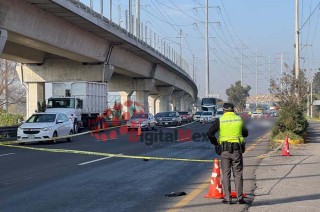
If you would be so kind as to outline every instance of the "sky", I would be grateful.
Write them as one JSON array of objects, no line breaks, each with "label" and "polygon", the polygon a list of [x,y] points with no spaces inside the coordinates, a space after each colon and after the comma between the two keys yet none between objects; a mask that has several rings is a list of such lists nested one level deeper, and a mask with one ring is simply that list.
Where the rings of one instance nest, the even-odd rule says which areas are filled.
[{"label": "sky", "polygon": [[[224,91],[241,78],[241,59],[242,57],[243,84],[251,87],[250,95],[261,94],[268,94],[270,77],[278,79],[281,75],[281,52],[283,56],[283,72],[289,71],[294,64],[295,51],[294,47],[295,39],[295,0],[209,0],[209,71],[210,93],[219,95],[223,100],[228,100]],[[195,69],[195,79],[199,92],[198,97],[204,97],[206,85],[205,34],[205,0],[140,0],[140,19],[142,23],[154,32],[174,49],[178,54],[180,50],[180,30],[182,30],[181,44],[182,48],[182,56],[189,66],[188,72],[192,78]],[[299,0],[300,64],[301,69],[307,69],[310,76],[320,67],[320,34],[318,24],[320,13],[320,0]],[[112,0],[112,19],[117,24],[120,16],[122,20],[122,27],[125,27],[125,12],[129,7],[129,0]],[[104,17],[110,18],[110,0],[103,0]],[[100,11],[100,0],[92,0],[93,9]],[[90,5],[90,0],[81,0],[85,5]],[[135,14],[135,0],[132,0],[133,6],[133,14]]]}]

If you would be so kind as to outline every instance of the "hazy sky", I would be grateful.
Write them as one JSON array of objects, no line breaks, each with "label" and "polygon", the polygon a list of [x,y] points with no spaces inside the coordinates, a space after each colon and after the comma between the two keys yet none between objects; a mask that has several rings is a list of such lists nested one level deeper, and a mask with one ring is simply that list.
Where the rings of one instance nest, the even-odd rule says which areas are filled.
[{"label": "hazy sky", "polygon": [[[226,99],[225,90],[240,79],[241,55],[241,48],[243,52],[243,83],[251,86],[251,95],[256,94],[256,71],[258,68],[258,94],[268,94],[270,71],[273,78],[280,78],[280,53],[283,52],[284,63],[283,70],[288,71],[287,67],[292,68],[294,63],[295,21],[295,0],[209,0],[209,13],[210,81],[211,93],[219,94],[221,98]],[[205,93],[205,23],[205,0],[140,0],[141,7],[140,16],[142,21],[168,43],[179,53],[179,31],[182,30],[182,54],[184,59],[189,62],[189,72],[192,78],[193,62],[193,54],[195,58],[196,81],[199,89],[199,96],[203,97]],[[318,23],[320,13],[318,0],[299,0],[299,16],[300,30],[301,68],[316,69],[320,67],[320,57],[318,53],[320,49]],[[113,21],[118,23],[118,5],[121,5],[121,15],[123,22],[125,19],[125,10],[128,10],[128,0],[113,0]],[[104,0],[105,16],[109,18],[109,0]],[[100,0],[94,0],[94,5],[98,9]],[[89,1],[82,0],[85,4],[89,4]],[[133,7],[133,15],[135,12],[135,7]],[[312,12],[315,13],[308,19]],[[136,0],[132,0],[134,6]],[[258,51],[258,57],[255,56]],[[256,58],[258,62],[256,66]]]}]

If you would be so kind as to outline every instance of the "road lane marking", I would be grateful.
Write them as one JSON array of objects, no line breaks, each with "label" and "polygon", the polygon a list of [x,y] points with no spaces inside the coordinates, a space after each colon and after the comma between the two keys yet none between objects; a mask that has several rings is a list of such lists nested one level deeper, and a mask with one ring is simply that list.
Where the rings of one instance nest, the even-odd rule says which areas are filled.
[{"label": "road lane marking", "polygon": [[[78,164],[78,165],[82,166],[80,165],[85,165],[96,162],[111,158],[113,158],[111,155],[110,157],[106,157],[98,159],[85,162]],[[119,154],[117,155],[121,155],[123,154]]]},{"label": "road lane marking", "polygon": [[[202,159],[182,158],[167,158],[163,157],[145,156],[124,155],[112,154],[111,153],[95,152],[77,150],[63,149],[57,149],[39,148],[23,146],[11,145],[7,145],[0,143],[0,146],[4,146],[14,148],[28,149],[30,150],[41,151],[57,153],[81,154],[84,155],[92,155],[108,157],[124,158],[131,159],[144,159],[151,160],[172,161],[194,162],[207,163],[213,163],[214,159],[208,159],[206,160]],[[253,145],[258,145],[256,144],[262,141],[262,140],[265,136],[262,136],[261,138],[256,141]],[[245,154],[249,151],[253,149],[249,147]],[[258,156],[254,157],[252,158],[258,158]]]},{"label": "road lane marking", "polygon": [[183,125],[171,127],[167,127],[167,128],[174,129],[182,127],[193,124],[194,123],[196,122],[194,121]]},{"label": "road lane marking", "polygon": [[[174,205],[171,209],[167,210],[167,212],[175,212],[182,209],[185,206],[189,203],[196,197],[201,193],[208,187],[208,182],[201,184],[196,188],[188,195],[180,201]],[[251,145],[249,146],[244,154],[248,153],[250,151],[255,148],[257,144],[262,142],[263,138],[269,134],[269,131],[262,136],[262,137],[257,140]],[[211,177],[206,181],[210,182],[211,178]]]},{"label": "road lane marking", "polygon": [[185,140],[192,139],[191,137],[186,137],[188,138],[184,138],[177,140],[178,142],[181,141]]},{"label": "road lane marking", "polygon": [[108,138],[105,140],[100,140],[102,139],[94,140],[98,142],[99,141],[105,142],[113,140],[117,140],[119,138]]},{"label": "road lane marking", "polygon": [[180,158],[168,158],[162,157],[144,156],[124,155],[115,154],[99,152],[94,152],[77,150],[63,149],[57,149],[39,148],[23,146],[11,145],[5,145],[0,143],[0,146],[4,146],[14,148],[28,149],[30,150],[41,151],[57,153],[81,154],[84,155],[92,155],[108,157],[124,158],[131,159],[142,159],[153,160],[170,161],[174,161],[193,162],[212,163],[213,163],[213,159],[208,160],[200,159]]},{"label": "road lane marking", "polygon": [[6,153],[8,154],[4,154],[0,155],[0,157],[5,156],[16,154],[17,153]]}]

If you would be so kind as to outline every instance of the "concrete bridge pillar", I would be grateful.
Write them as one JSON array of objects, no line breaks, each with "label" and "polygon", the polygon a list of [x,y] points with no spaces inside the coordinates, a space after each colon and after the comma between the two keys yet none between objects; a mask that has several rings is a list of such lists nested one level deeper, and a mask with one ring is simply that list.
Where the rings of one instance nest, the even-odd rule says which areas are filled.
[{"label": "concrete bridge pillar", "polygon": [[154,115],[159,112],[159,105],[157,103],[159,102],[158,98],[159,100],[159,95],[150,95],[149,98],[149,108],[150,110],[148,111]]},{"label": "concrete bridge pillar", "polygon": [[190,95],[186,94],[182,96],[181,101],[181,110],[184,111],[188,111],[192,109],[191,102],[192,104],[192,99]]},{"label": "concrete bridge pillar", "polygon": [[27,93],[27,118],[29,118],[38,108],[38,102],[42,103],[45,99],[45,83],[41,83],[27,83],[28,92]]},{"label": "concrete bridge pillar", "polygon": [[160,111],[162,112],[166,111],[170,111],[170,97],[174,89],[174,86],[168,86],[166,87],[158,87],[158,91],[160,98],[159,96],[160,102]]},{"label": "concrete bridge pillar", "polygon": [[154,79],[134,79],[133,82],[133,87],[136,92],[136,101],[140,106],[140,110],[137,106],[137,104],[135,105],[139,112],[141,109],[146,113],[150,112],[149,111],[149,103],[148,98],[151,91],[153,90],[154,86]]},{"label": "concrete bridge pillar", "polygon": [[173,101],[173,110],[181,111],[181,99],[185,94],[185,92],[183,91],[173,91],[172,97]]},{"label": "concrete bridge pillar", "polygon": [[149,103],[148,99],[150,91],[141,90],[137,90],[139,91],[136,91],[136,108],[139,113],[142,109],[144,112],[144,113],[148,113],[149,111]]},{"label": "concrete bridge pillar", "polygon": [[131,108],[132,102],[131,97],[133,93],[133,91],[129,92],[125,91],[121,91],[120,93],[119,91],[121,104],[123,108],[123,112],[129,112],[130,106]]}]

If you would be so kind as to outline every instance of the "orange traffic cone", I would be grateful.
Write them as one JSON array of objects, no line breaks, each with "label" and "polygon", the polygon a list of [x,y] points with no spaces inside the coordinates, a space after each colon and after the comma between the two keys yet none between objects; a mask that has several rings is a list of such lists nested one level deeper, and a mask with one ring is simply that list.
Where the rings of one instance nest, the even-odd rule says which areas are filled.
[{"label": "orange traffic cone", "polygon": [[138,131],[137,130],[137,135],[140,136],[142,135],[141,128],[141,124],[139,124]]},{"label": "orange traffic cone", "polygon": [[282,156],[290,156],[289,144],[288,140],[288,136],[286,136],[282,150]]},{"label": "orange traffic cone", "polygon": [[224,197],[222,189],[222,187],[220,179],[220,173],[219,160],[217,159],[214,160],[214,165],[212,171],[211,182],[209,188],[208,194],[204,195],[205,198],[211,198],[220,199]]}]

